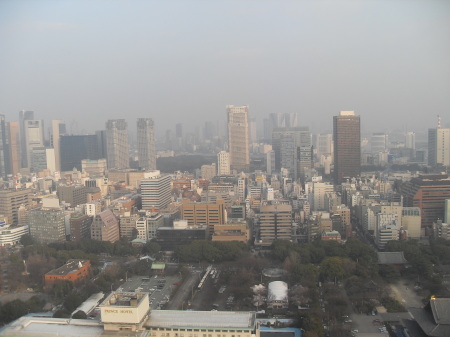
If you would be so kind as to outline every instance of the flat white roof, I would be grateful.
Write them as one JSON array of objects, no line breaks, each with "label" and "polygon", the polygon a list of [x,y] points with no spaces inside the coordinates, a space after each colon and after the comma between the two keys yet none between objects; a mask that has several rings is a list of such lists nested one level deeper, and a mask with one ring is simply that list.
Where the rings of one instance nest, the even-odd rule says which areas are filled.
[{"label": "flat white roof", "polygon": [[144,325],[147,327],[158,327],[191,328],[222,329],[253,329],[255,326],[255,312],[240,312],[218,311],[190,311],[168,310],[154,310],[150,313],[148,321]]},{"label": "flat white roof", "polygon": [[0,336],[62,336],[66,337],[89,336],[101,336],[103,332],[103,325],[101,325],[99,321],[91,320],[46,318],[36,317],[30,317],[24,316],[13,322],[0,331]]}]

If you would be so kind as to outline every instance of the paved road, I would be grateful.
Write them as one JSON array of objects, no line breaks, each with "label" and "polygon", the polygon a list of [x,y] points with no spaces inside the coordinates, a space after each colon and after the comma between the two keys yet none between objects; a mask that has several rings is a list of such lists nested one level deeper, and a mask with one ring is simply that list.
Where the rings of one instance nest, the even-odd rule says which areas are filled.
[{"label": "paved road", "polygon": [[194,292],[203,274],[200,270],[191,270],[191,272],[187,279],[180,285],[170,301],[167,305],[167,310],[180,310],[187,309],[187,302],[191,300]]}]

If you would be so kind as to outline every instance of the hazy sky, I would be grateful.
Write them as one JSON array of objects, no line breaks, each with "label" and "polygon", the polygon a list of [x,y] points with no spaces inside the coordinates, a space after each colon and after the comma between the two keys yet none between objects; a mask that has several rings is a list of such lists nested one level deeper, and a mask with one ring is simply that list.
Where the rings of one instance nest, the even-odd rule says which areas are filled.
[{"label": "hazy sky", "polygon": [[378,132],[399,129],[422,130],[436,125],[436,115],[442,115],[442,124],[450,126],[450,1],[421,0],[293,1],[228,1],[176,1],[172,0],[148,1],[82,1],[1,0],[0,7],[0,112],[6,115],[8,120],[18,120],[18,110],[34,110],[38,119],[64,119],[69,126],[75,120],[79,129],[87,132],[104,128],[106,119],[127,117],[130,127],[134,128],[138,117],[152,117],[160,134],[180,121],[188,129],[207,120],[225,122],[225,105],[250,105],[250,115],[260,121],[272,112],[297,112],[302,125],[308,126],[315,130],[332,130],[332,116],[343,110],[354,110],[361,115],[362,130]]}]

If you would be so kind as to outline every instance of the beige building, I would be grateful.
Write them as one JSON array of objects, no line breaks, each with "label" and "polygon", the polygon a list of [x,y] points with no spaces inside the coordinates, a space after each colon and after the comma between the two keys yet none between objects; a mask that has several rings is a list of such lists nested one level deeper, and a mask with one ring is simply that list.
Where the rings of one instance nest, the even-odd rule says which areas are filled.
[{"label": "beige building", "polygon": [[110,210],[106,210],[95,216],[94,220],[91,226],[91,239],[101,241],[105,241],[114,242],[120,240],[119,224],[118,220]]},{"label": "beige building", "polygon": [[279,204],[269,205],[260,207],[260,216],[259,233],[256,244],[264,246],[270,246],[274,240],[292,240],[292,209],[291,205]]},{"label": "beige building", "polygon": [[230,159],[229,152],[224,151],[220,151],[217,156],[218,160],[216,161],[218,162],[217,167],[217,175],[219,176],[223,176],[230,175],[231,171],[230,170]]},{"label": "beige building", "polygon": [[216,165],[217,164],[213,163],[210,165],[202,165],[201,168],[201,174],[202,178],[211,181],[212,179],[212,178],[216,176]]},{"label": "beige building", "polygon": [[231,169],[235,169],[239,171],[248,171],[250,166],[249,133],[248,114],[249,106],[237,106],[229,105],[226,107],[228,120],[228,144]]},{"label": "beige building", "polygon": [[88,173],[90,177],[104,177],[107,170],[107,163],[106,159],[98,159],[96,160],[84,159],[81,161],[82,171]]},{"label": "beige building", "polygon": [[6,190],[0,190],[0,214],[4,215],[13,224],[18,224],[18,209],[22,204],[26,206],[30,205],[31,195],[31,189],[23,189],[19,190],[10,189]]},{"label": "beige building", "polygon": [[187,199],[183,199],[181,210],[181,219],[187,220],[189,226],[200,225],[200,224],[209,226],[210,234],[212,234],[213,230],[213,226],[218,225],[222,225],[227,222],[225,209],[224,204],[224,200],[220,199],[216,199],[216,203],[192,203]]},{"label": "beige building", "polygon": [[419,207],[403,207],[401,220],[402,228],[407,231],[408,238],[413,239],[420,239],[421,235],[421,213]]},{"label": "beige building", "polygon": [[246,223],[240,224],[230,224],[214,225],[214,231],[212,237],[212,241],[219,241],[223,242],[236,241],[247,243],[250,239],[250,233],[248,227]]}]

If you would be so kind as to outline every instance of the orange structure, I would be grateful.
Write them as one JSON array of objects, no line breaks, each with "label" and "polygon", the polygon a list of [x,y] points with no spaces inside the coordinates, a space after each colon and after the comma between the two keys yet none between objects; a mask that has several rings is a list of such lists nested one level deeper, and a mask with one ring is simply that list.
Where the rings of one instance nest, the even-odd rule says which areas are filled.
[{"label": "orange structure", "polygon": [[44,277],[45,286],[47,287],[52,285],[57,282],[64,281],[74,282],[73,283],[86,279],[90,273],[90,269],[91,265],[89,260],[85,260],[71,259],[64,265],[45,274]]}]

